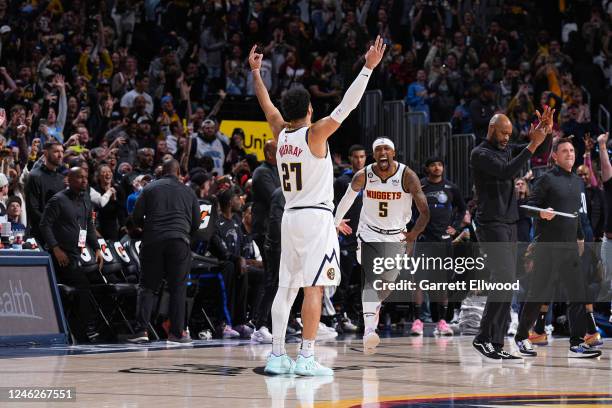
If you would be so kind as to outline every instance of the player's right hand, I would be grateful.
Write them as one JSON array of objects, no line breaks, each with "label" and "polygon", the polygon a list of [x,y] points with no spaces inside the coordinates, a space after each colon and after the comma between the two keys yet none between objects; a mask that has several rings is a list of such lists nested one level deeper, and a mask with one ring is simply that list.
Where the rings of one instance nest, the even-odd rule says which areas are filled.
[{"label": "player's right hand", "polygon": [[351,220],[349,219],[343,219],[337,227],[336,226],[337,233],[341,233],[344,235],[349,235],[352,233],[352,229],[347,223]]},{"label": "player's right hand", "polygon": [[557,214],[552,213],[553,208],[548,207],[547,210],[540,211],[540,217],[543,219],[548,220],[552,220],[555,216]]},{"label": "player's right hand", "polygon": [[365,67],[370,69],[374,69],[380,62],[384,54],[386,48],[386,44],[381,36],[377,36],[374,44],[370,47],[365,56]]},{"label": "player's right hand", "polygon": [[260,69],[262,64],[263,54],[256,53],[257,45],[254,45],[251,50],[249,54],[249,58],[248,59],[251,70],[252,71],[258,69]]}]

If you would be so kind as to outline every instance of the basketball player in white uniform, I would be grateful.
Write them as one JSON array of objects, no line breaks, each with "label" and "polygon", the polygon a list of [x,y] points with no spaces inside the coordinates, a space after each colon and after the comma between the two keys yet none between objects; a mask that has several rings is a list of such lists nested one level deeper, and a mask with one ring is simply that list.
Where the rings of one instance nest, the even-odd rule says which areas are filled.
[{"label": "basketball player in white uniform", "polygon": [[[358,243],[357,260],[362,263],[362,252],[368,243],[388,243],[384,249],[384,257],[394,257],[398,254],[402,255],[412,248],[414,241],[425,228],[429,220],[429,210],[426,197],[422,191],[420,181],[417,175],[405,165],[394,161],[395,152],[393,142],[387,138],[377,138],[373,144],[373,155],[376,163],[368,166],[355,174],[350,185],[338,206],[335,217],[335,224],[341,233],[348,234],[352,232],[343,217],[353,203],[359,192],[363,190],[363,201],[357,233]],[[365,328],[363,340],[364,353],[372,354],[380,341],[376,331],[381,303],[388,297],[389,292],[375,290],[368,285],[364,285],[362,300]],[[411,232],[406,232],[406,225],[411,218],[413,199],[419,211],[419,216]],[[394,282],[399,274],[399,270],[387,270],[380,277],[386,282]]]},{"label": "basketball player in white uniform", "polygon": [[[365,90],[373,69],[379,64],[386,48],[380,36],[365,54],[365,65],[346,92],[339,106],[328,116],[311,124],[312,110],[309,93],[303,89],[292,89],[285,92],[281,101],[284,116],[272,103],[259,72],[263,56],[253,47],[249,56],[256,95],[278,144],[277,155],[277,164],[286,201],[281,230],[281,256],[279,274],[279,287],[272,306],[273,349],[267,360],[265,372],[269,374],[295,374],[308,376],[333,375],[332,370],[319,364],[314,358],[314,344],[321,314],[323,287],[328,286],[338,286],[340,277],[339,262],[339,246],[333,219],[333,169],[327,139],[336,131],[352,110],[356,108]],[[301,316],[303,324],[301,348],[295,363],[285,352],[285,336],[290,310],[301,286],[305,290]]]}]

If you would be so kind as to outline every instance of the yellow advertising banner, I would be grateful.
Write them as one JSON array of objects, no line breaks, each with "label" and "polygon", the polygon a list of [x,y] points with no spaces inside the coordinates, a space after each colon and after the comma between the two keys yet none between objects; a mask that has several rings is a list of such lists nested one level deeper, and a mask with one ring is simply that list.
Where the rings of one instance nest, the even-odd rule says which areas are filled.
[{"label": "yellow advertising banner", "polygon": [[263,148],[266,141],[273,138],[271,129],[268,123],[264,121],[249,121],[227,120],[222,120],[219,130],[230,138],[235,128],[241,128],[244,132],[245,136],[244,145],[244,150],[248,153],[255,154],[259,161],[263,161],[264,157]]}]

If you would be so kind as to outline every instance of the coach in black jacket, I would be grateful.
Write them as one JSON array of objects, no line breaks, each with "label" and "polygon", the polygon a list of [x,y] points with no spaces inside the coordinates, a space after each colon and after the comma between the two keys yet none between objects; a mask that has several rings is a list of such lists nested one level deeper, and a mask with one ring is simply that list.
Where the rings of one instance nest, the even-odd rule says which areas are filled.
[{"label": "coach in black jacket", "polygon": [[146,186],[136,201],[133,217],[137,226],[144,226],[141,253],[140,251],[141,271],[138,295],[137,316],[138,331],[135,337],[129,340],[133,342],[148,341],[147,329],[154,301],[154,293],[160,286],[162,279],[166,280],[170,295],[169,317],[171,325],[168,341],[186,343],[192,341],[184,330],[185,320],[186,276],[191,266],[191,254],[190,243],[191,235],[197,231],[200,223],[199,203],[192,189],[179,182],[179,163],[172,158],[162,164],[162,178]]},{"label": "coach in black jacket", "polygon": [[[488,256],[487,266],[491,274],[491,282],[514,282],[516,273],[516,246],[517,236],[516,223],[518,219],[518,209],[513,180],[535,151],[544,141],[552,126],[552,110],[547,108],[542,116],[542,120],[538,126],[530,129],[530,143],[514,158],[509,145],[509,140],[512,133],[512,124],[506,115],[500,114],[494,115],[490,122],[486,140],[471,151],[471,166],[474,172],[475,195],[477,202],[476,220],[477,226],[476,233],[482,249]],[[476,350],[486,359],[499,362],[516,358],[503,350],[504,340],[507,329],[512,293],[501,293],[494,300],[489,294],[478,333],[473,343]],[[509,243],[502,246],[501,242]]]}]

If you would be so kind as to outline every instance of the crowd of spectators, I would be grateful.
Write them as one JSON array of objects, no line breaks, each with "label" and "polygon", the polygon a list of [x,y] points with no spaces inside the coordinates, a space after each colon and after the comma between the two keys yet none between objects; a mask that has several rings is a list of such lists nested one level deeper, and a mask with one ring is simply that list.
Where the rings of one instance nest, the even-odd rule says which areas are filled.
[{"label": "crowd of spectators", "polygon": [[[612,1],[586,0],[569,2],[514,0],[314,0],[256,1],[226,0],[112,0],[100,1],[62,0],[0,1],[0,164],[0,216],[7,216],[14,230],[24,229],[44,247],[40,225],[48,200],[66,187],[68,168],[85,168],[88,180],[87,196],[96,214],[94,222],[98,237],[113,241],[137,234],[130,216],[142,188],[160,176],[162,161],[175,157],[181,164],[181,180],[192,187],[199,199],[212,203],[216,223],[233,222],[218,229],[208,241],[195,244],[195,252],[212,255],[235,266],[231,297],[235,325],[245,324],[257,307],[249,299],[242,305],[244,291],[266,292],[264,278],[242,282],[248,273],[262,269],[260,251],[276,251],[265,244],[271,194],[279,183],[275,168],[275,147],[267,147],[263,165],[244,150],[245,132],[240,128],[227,135],[220,131],[227,99],[253,100],[253,83],[247,61],[248,50],[256,43],[264,53],[261,74],[274,100],[285,90],[301,86],[310,92],[316,119],[330,112],[363,64],[363,55],[377,34],[384,37],[389,51],[370,82],[371,89],[381,89],[386,100],[404,100],[407,111],[424,112],[429,122],[451,122],[455,133],[474,133],[478,141],[484,139],[492,114],[505,111],[514,123],[513,142],[524,142],[535,111],[548,104],[556,107],[555,136],[574,135],[578,164],[589,165],[592,188],[599,186],[597,160],[584,160],[593,147],[588,135],[595,134],[594,109],[601,104],[609,107],[612,78]],[[333,152],[338,177],[346,167],[344,143]],[[547,165],[548,154],[532,158],[532,167]],[[251,292],[245,299],[260,298]]]}]

